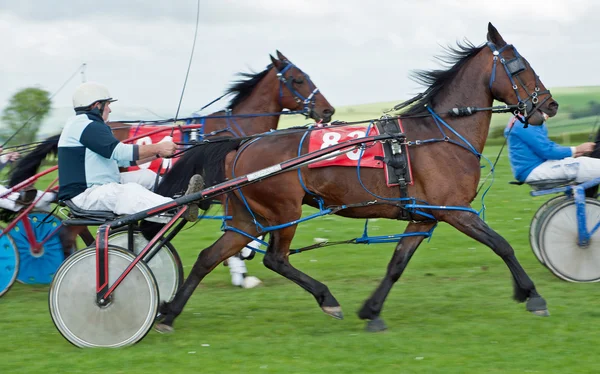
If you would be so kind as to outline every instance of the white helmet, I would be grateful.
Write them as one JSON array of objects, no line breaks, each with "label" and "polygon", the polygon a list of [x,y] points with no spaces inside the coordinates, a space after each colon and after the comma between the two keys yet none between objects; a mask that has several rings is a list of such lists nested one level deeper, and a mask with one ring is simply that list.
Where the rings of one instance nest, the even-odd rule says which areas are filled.
[{"label": "white helmet", "polygon": [[96,102],[103,101],[113,102],[117,100],[111,97],[109,92],[107,88],[103,85],[95,82],[87,82],[78,86],[73,95],[73,106],[75,109],[88,107]]}]

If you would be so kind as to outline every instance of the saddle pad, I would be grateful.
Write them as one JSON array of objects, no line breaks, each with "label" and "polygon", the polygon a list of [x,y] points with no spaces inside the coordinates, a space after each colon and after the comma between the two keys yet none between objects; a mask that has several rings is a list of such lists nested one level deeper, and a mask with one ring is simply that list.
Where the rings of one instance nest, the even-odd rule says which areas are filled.
[{"label": "saddle pad", "polygon": [[[316,151],[346,141],[364,137],[367,130],[367,124],[362,126],[347,126],[328,129],[327,127],[317,130],[311,131],[309,139],[309,152]],[[356,167],[362,150],[355,150],[350,152],[333,157],[314,163],[309,164],[308,168],[315,168],[333,166],[337,166]],[[383,148],[379,141],[374,143],[364,143],[368,147],[364,150],[360,164],[361,167],[377,168],[384,168],[384,164],[381,160],[376,160],[374,156],[383,156]],[[371,126],[369,136],[379,135],[379,131],[375,126]]]},{"label": "saddle pad", "polygon": [[[182,136],[181,132],[178,130],[174,130],[172,137],[170,129],[164,131],[142,137],[133,142],[133,144],[142,145],[159,143],[165,141],[181,142]],[[160,165],[161,174],[163,174],[172,167],[172,165],[176,162],[178,158],[168,159],[159,158],[147,163],[142,164],[138,166],[131,166],[126,169],[129,171],[133,171],[143,169],[149,169],[157,173]],[[139,126],[131,126],[129,133],[129,138],[147,134],[165,127],[161,126],[152,126],[143,125]]]}]

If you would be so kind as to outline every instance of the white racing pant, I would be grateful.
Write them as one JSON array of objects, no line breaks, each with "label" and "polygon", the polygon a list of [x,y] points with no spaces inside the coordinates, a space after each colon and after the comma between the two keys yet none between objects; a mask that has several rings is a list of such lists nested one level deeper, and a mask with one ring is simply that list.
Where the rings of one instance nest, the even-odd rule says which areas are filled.
[{"label": "white racing pant", "polygon": [[[41,199],[37,202],[35,207],[39,210],[47,212],[51,211],[51,204],[55,199],[55,193],[51,192],[43,193],[45,192],[37,190],[37,195],[34,201],[37,201],[41,196]],[[19,197],[19,192],[14,192],[0,199],[0,208],[5,209],[12,211],[18,211],[22,209],[24,205],[17,204],[16,202]],[[4,194],[8,189],[0,185],[0,196]]]},{"label": "white racing pant", "polygon": [[600,178],[600,159],[587,157],[580,157],[576,158],[570,157],[559,160],[549,160],[543,163],[534,169],[525,180],[526,183],[542,180],[567,179],[575,179],[576,183],[581,183],[592,180],[596,178]]},{"label": "white racing pant", "polygon": [[[80,194],[70,200],[78,207],[85,210],[100,210],[111,211],[119,215],[133,214],[172,201],[171,198],[161,196],[151,191],[155,183],[156,175],[153,171],[146,169],[137,170],[137,171],[121,173],[121,183],[112,183],[90,187]],[[148,220],[158,221],[162,223],[165,219],[158,219],[162,217],[152,217]]]}]

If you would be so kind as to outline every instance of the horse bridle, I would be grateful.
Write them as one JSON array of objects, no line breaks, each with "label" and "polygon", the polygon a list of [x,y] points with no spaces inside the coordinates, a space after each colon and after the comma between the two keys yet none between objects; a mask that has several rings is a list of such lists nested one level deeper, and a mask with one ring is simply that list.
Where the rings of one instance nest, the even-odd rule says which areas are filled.
[{"label": "horse bridle", "polygon": [[[283,60],[288,64],[280,71],[278,71],[277,76],[280,82],[279,93],[279,99],[280,105],[283,94],[283,85],[285,85],[292,94],[296,103],[303,106],[300,113],[305,115],[308,118],[313,111],[315,104],[315,96],[319,93],[319,89],[313,84],[308,75],[298,68],[288,60]],[[309,88],[314,88],[307,98],[299,93],[293,86],[292,82],[295,78],[291,76],[287,78],[285,77],[285,73],[293,67],[296,67],[302,74],[307,84],[309,84]]]},{"label": "horse bridle", "polygon": [[[495,80],[497,61],[501,63],[509,79],[518,101],[514,114],[516,115],[521,114],[524,118],[525,128],[528,124],[528,120],[534,113],[537,108],[542,106],[545,102],[551,98],[552,96],[549,90],[540,91],[539,84],[539,76],[533,71],[535,77],[536,83],[534,90],[529,93],[519,74],[527,69],[523,59],[513,45],[507,44],[499,49],[492,43],[488,41],[487,45],[491,50],[493,54],[493,66],[489,85],[490,91]],[[513,49],[515,57],[507,61],[502,57],[502,53],[509,47]],[[520,83],[523,89],[528,96],[523,100],[519,94],[518,86],[515,79]],[[542,95],[547,95],[540,103],[538,98]]]}]

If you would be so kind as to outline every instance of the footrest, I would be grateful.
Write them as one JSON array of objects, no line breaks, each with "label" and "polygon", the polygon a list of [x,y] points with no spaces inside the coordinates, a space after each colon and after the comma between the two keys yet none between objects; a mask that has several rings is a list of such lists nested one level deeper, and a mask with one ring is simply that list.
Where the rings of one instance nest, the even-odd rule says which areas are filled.
[{"label": "footrest", "polygon": [[552,180],[541,180],[527,183],[533,190],[538,191],[562,187],[575,183],[575,179],[556,179]]},{"label": "footrest", "polygon": [[116,219],[118,215],[111,211],[89,210],[84,210],[76,206],[71,200],[69,200],[60,202],[71,210],[71,215],[75,218],[95,220],[97,221],[99,220],[108,221]]}]

